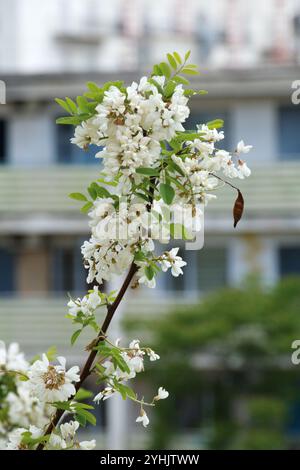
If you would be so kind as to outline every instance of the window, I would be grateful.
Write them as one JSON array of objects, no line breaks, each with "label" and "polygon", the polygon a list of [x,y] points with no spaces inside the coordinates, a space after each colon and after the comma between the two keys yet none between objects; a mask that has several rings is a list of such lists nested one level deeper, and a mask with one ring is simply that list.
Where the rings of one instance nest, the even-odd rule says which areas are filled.
[{"label": "window", "polygon": [[298,247],[287,247],[279,249],[279,254],[280,272],[281,276],[292,275],[300,275],[300,246]]},{"label": "window", "polygon": [[6,163],[7,159],[7,124],[5,120],[1,119],[0,120],[0,164],[2,163]]},{"label": "window", "polygon": [[99,160],[95,159],[95,155],[100,149],[99,147],[92,145],[86,152],[70,142],[70,140],[74,134],[74,130],[73,126],[65,125],[56,125],[57,139],[57,160],[59,163],[70,164],[99,164]]},{"label": "window", "polygon": [[180,250],[179,255],[188,263],[184,268],[183,266],[184,275],[176,278],[172,276],[170,272],[166,274],[165,286],[167,290],[180,291],[196,291],[204,293],[224,287],[227,283],[227,253],[226,248],[221,247],[204,247],[202,250],[196,251],[189,250],[189,251]]},{"label": "window", "polygon": [[196,129],[196,125],[200,124],[204,124],[210,121],[217,119],[224,119],[224,124],[223,128],[220,128],[219,131],[223,130],[225,138],[219,143],[219,147],[226,150],[230,151],[232,146],[231,133],[230,117],[229,113],[225,112],[211,111],[200,111],[192,110],[190,115],[188,119],[184,125],[185,129]]},{"label": "window", "polygon": [[53,248],[52,265],[52,289],[57,292],[66,292],[75,293],[79,295],[85,292],[87,288],[86,280],[87,272],[84,268],[78,242],[72,246],[58,246]]},{"label": "window", "polygon": [[15,290],[15,258],[14,254],[10,251],[4,248],[0,248],[0,267],[1,265],[0,274],[0,291],[2,294],[7,293],[9,294]]},{"label": "window", "polygon": [[197,259],[197,274],[198,290],[202,292],[206,292],[220,288],[225,287],[227,280],[227,253],[225,248],[214,247],[206,248],[204,245],[204,248],[198,252],[196,259]]},{"label": "window", "polygon": [[279,127],[278,131],[279,141],[279,145],[280,159],[285,160],[300,160],[300,135],[299,131],[300,123],[300,106],[283,106],[279,108],[279,116],[278,123]]}]

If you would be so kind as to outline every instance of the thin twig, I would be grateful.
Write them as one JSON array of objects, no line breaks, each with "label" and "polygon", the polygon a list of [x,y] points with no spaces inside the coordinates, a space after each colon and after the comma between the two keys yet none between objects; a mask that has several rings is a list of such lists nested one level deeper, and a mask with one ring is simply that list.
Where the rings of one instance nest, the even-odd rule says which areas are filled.
[{"label": "thin twig", "polygon": [[[134,275],[138,269],[134,262],[133,262],[115,300],[108,308],[107,314],[103,323],[100,331],[97,338],[99,340],[95,343],[95,347],[96,346],[103,341],[106,333],[116,311],[133,278]],[[81,372],[80,376],[80,380],[75,387],[77,392],[81,387],[86,379],[91,373],[91,369],[97,354],[97,350],[93,349],[90,354]],[[56,414],[51,421],[45,433],[45,435],[51,434],[57,425],[64,414],[65,410],[57,410]],[[43,450],[45,443],[40,443],[37,448],[37,450]]]}]

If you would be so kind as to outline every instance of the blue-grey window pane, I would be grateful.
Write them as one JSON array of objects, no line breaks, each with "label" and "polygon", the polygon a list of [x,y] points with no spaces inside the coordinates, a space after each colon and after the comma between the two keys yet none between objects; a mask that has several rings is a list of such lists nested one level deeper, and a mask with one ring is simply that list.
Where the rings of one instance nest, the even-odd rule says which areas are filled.
[{"label": "blue-grey window pane", "polygon": [[73,291],[73,265],[74,267],[73,258],[73,253],[71,248],[59,247],[54,249],[53,258],[53,290],[60,292]]},{"label": "blue-grey window pane", "polygon": [[190,115],[188,119],[184,125],[185,129],[191,130],[196,129],[196,125],[200,124],[204,124],[210,121],[217,119],[224,119],[224,124],[223,128],[219,129],[219,131],[223,130],[225,138],[219,143],[219,147],[226,150],[232,150],[231,127],[230,120],[230,116],[228,112],[201,111],[200,112],[192,110]]},{"label": "blue-grey window pane", "polygon": [[0,163],[6,163],[7,159],[7,124],[5,120],[0,120]]},{"label": "blue-grey window pane", "polygon": [[87,272],[84,267],[78,243],[74,243],[74,246],[66,247],[55,247],[53,251],[52,262],[52,287],[55,292],[69,292],[80,296],[82,293],[86,292],[87,288],[86,280]]},{"label": "blue-grey window pane", "polygon": [[206,292],[214,290],[225,287],[227,283],[227,252],[226,248],[204,248],[197,252],[197,270],[198,290],[202,292]]},{"label": "blue-grey window pane", "polygon": [[300,134],[299,130],[300,126],[300,106],[284,106],[279,108],[279,116],[278,123],[279,127],[278,131],[279,141],[279,146],[280,158],[283,160],[295,160],[300,159]]},{"label": "blue-grey window pane", "polygon": [[198,251],[188,251],[180,250],[179,254],[187,262],[187,266],[183,267],[184,275],[176,278],[173,277],[170,272],[163,274],[166,276],[165,285],[167,290],[182,291],[197,290],[204,293],[210,291],[226,286],[227,282],[227,249],[222,247],[210,248],[205,248]]},{"label": "blue-grey window pane", "polygon": [[15,255],[8,250],[0,248],[0,267],[1,265],[0,274],[0,293],[12,293],[15,289]]},{"label": "blue-grey window pane", "polygon": [[280,270],[281,276],[297,274],[298,275],[300,275],[300,246],[298,247],[291,247],[281,248],[279,252],[280,266]]},{"label": "blue-grey window pane", "polygon": [[92,145],[86,151],[71,143],[70,140],[74,134],[74,127],[67,125],[56,125],[57,139],[57,160],[59,163],[70,164],[99,164],[99,159],[95,159],[95,155],[100,149],[99,147]]}]

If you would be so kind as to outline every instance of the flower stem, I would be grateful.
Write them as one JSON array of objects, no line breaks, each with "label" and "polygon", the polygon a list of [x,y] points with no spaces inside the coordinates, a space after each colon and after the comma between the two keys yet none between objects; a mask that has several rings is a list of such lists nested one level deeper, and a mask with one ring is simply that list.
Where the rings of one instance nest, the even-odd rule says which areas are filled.
[{"label": "flower stem", "polygon": [[[96,346],[103,341],[106,333],[116,311],[133,278],[134,275],[138,269],[134,262],[133,262],[123,283],[114,302],[108,307],[108,310],[95,344]],[[80,389],[82,385],[91,372],[91,369],[97,354],[97,351],[93,349],[90,353],[86,362],[81,372],[80,377],[80,381],[76,385],[76,392]],[[51,434],[59,422],[65,411],[63,410],[57,410],[56,414],[51,421],[45,433],[45,435]],[[45,443],[40,443],[37,448],[37,450],[43,450]]]}]

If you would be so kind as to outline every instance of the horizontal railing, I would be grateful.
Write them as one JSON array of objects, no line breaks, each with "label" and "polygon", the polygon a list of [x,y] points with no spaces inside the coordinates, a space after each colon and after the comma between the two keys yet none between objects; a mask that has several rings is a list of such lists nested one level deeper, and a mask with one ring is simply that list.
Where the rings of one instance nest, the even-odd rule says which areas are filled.
[{"label": "horizontal railing", "polygon": [[[70,340],[71,335],[75,330],[77,325],[72,325],[71,321],[65,318],[67,311],[67,297],[60,298],[16,297],[7,298],[1,297],[0,302],[0,339],[8,343],[16,340],[28,355],[34,355],[38,352],[44,351],[53,344],[57,346],[60,354],[64,354],[68,357],[82,359],[84,347],[93,339],[94,335],[93,331],[84,331],[75,345],[71,347]],[[132,316],[142,317],[160,315],[169,310],[175,305],[193,301],[192,297],[188,299],[173,292],[172,295],[164,292],[163,296],[156,292],[149,293],[144,289],[139,293],[135,291],[129,291],[123,307],[118,313],[121,318]],[[97,314],[100,323],[105,314],[100,308]]]},{"label": "horizontal railing", "polygon": [[[63,165],[46,168],[30,169],[11,167],[0,167],[0,213],[10,215],[17,213],[38,213],[43,212],[76,214],[81,203],[71,202],[67,195],[71,192],[84,191],[89,183],[97,178],[97,166],[90,167],[68,166]],[[282,162],[264,166],[254,167],[251,178],[236,182],[243,192],[247,200],[247,212],[250,216],[252,212],[263,215],[288,213],[300,210],[300,163]],[[209,211],[216,212],[232,207],[233,196],[231,188],[225,187],[220,190],[218,199],[209,205]]]}]

